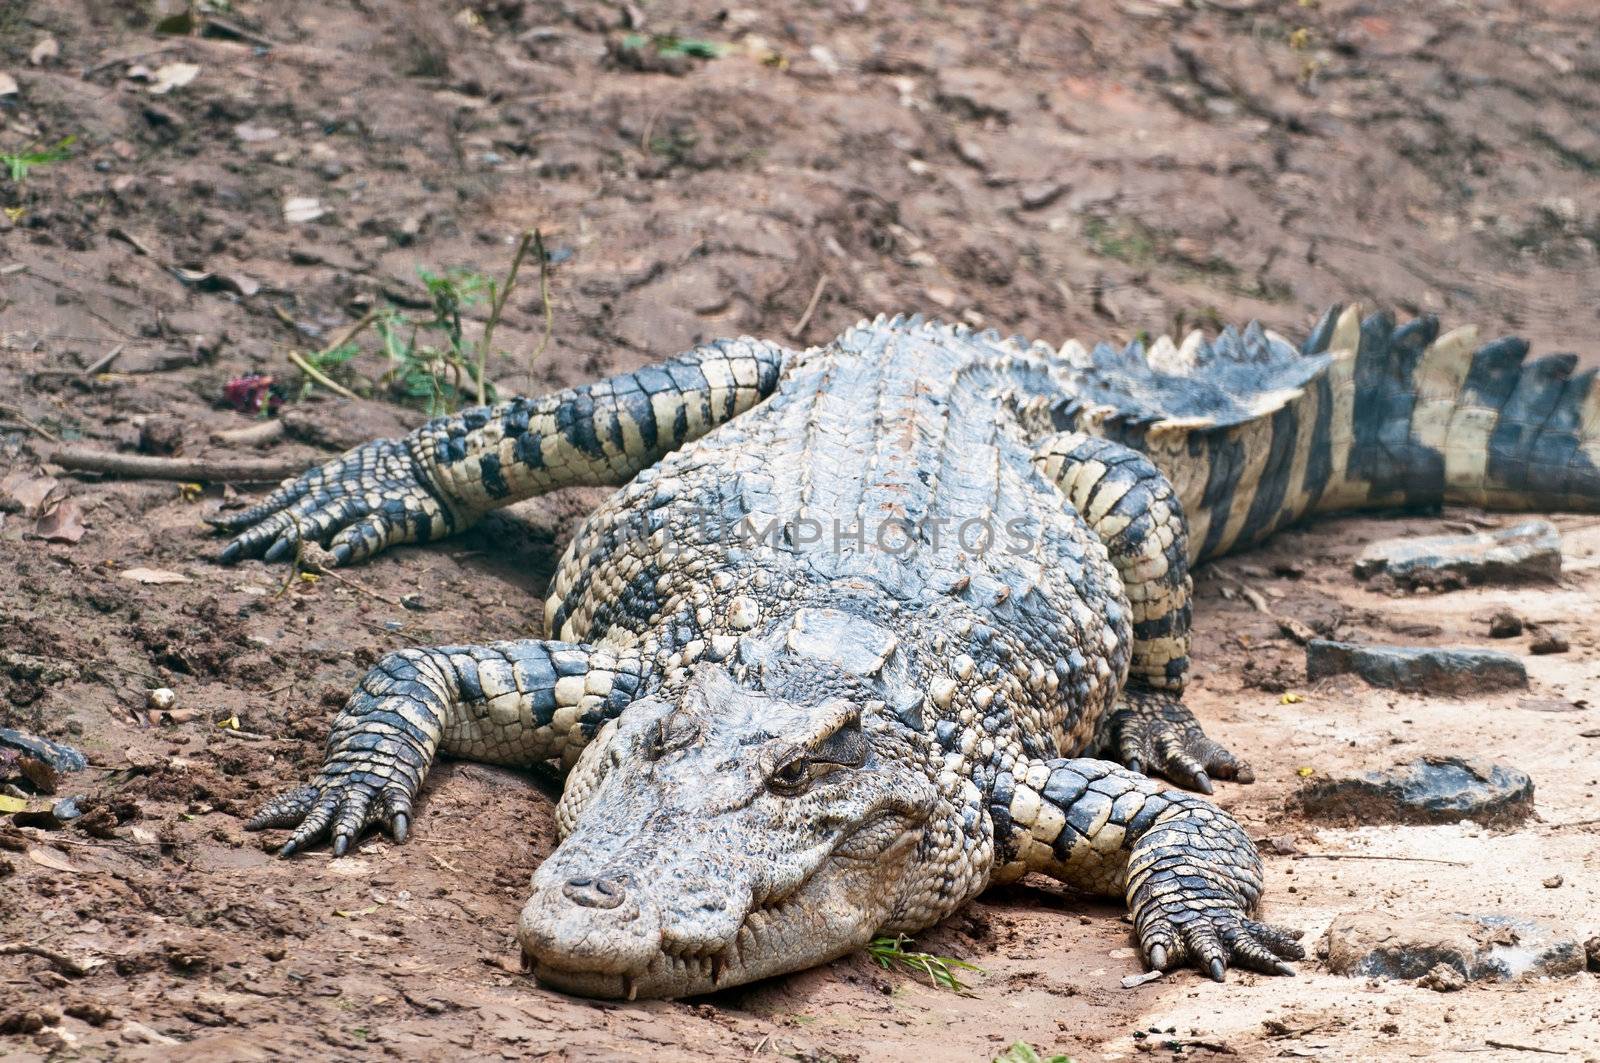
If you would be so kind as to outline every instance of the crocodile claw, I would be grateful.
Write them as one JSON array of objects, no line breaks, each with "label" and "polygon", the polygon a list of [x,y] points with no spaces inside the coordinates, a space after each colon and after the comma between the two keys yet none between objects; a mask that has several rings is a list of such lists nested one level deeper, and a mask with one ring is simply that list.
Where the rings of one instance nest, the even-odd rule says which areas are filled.
[{"label": "crocodile claw", "polygon": [[411,796],[395,784],[379,786],[341,771],[337,762],[330,762],[314,782],[274,798],[244,826],[246,830],[254,831],[271,828],[295,828],[277,854],[286,857],[325,840],[331,840],[333,855],[342,857],[369,826],[383,822],[396,842],[403,842],[409,830]]},{"label": "crocodile claw", "polygon": [[1260,923],[1242,915],[1231,897],[1206,890],[1205,895],[1163,906],[1160,912],[1138,919],[1140,943],[1148,966],[1154,970],[1171,970],[1187,962],[1218,983],[1224,981],[1228,967],[1233,966],[1268,974],[1293,976],[1296,971],[1286,960],[1304,958],[1304,949],[1297,943],[1303,932]]},{"label": "crocodile claw", "polygon": [[361,561],[396,543],[428,541],[454,531],[461,518],[431,487],[426,472],[414,458],[405,439],[385,439],[366,444],[282,484],[255,507],[237,513],[207,518],[212,527],[236,535],[217,556],[226,565],[250,556],[260,556],[270,563],[293,556],[301,540],[331,545],[335,564]]},{"label": "crocodile claw", "polygon": [[1250,766],[1218,743],[1206,736],[1188,708],[1173,695],[1155,692],[1127,692],[1112,714],[1111,731],[1118,760],[1131,771],[1162,777],[1188,789],[1205,794],[1213,794],[1212,778],[1232,779],[1242,783],[1254,782],[1255,775]]}]

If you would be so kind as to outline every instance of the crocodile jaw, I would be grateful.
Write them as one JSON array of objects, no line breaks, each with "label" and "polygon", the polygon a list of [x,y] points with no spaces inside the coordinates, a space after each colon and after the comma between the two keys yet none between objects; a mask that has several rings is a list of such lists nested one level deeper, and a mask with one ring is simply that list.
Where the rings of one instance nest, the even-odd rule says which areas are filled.
[{"label": "crocodile jaw", "polygon": [[[725,673],[703,673],[678,700],[641,703],[595,737],[574,770],[557,817],[571,832],[533,876],[532,893],[519,919],[518,934],[528,965],[542,984],[574,994],[615,998],[687,996],[813,966],[862,947],[880,927],[896,921],[909,886],[925,878],[919,855],[939,801],[925,765],[904,754],[909,739],[895,724],[842,709],[837,698],[815,705],[743,690]],[[812,784],[792,787],[774,774],[801,750],[822,763]]]},{"label": "crocodile jaw", "polygon": [[818,965],[863,947],[873,938],[882,920],[878,869],[853,861],[829,860],[798,890],[781,901],[752,907],[731,937],[698,950],[684,950],[667,943],[650,914],[628,914],[613,924],[573,916],[537,887],[519,919],[518,932],[526,965],[542,986],[573,995],[608,999],[675,998],[707,993]]}]

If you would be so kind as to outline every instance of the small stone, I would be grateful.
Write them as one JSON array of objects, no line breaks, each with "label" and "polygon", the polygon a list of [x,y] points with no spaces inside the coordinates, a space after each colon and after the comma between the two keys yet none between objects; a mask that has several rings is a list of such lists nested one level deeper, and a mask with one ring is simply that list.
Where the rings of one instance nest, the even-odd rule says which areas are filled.
[{"label": "small stone", "polygon": [[1334,675],[1355,673],[1374,686],[1428,693],[1470,694],[1527,686],[1526,668],[1518,657],[1499,651],[1362,645],[1318,639],[1307,642],[1306,664],[1308,680],[1314,681]]},{"label": "small stone", "polygon": [[1522,633],[1524,626],[1522,619],[1515,613],[1508,609],[1500,609],[1491,617],[1489,629],[1490,636],[1494,638],[1510,638],[1518,636]]},{"label": "small stone", "polygon": [[1336,916],[1325,935],[1328,969],[1343,976],[1424,980],[1418,984],[1444,992],[1456,979],[1437,970],[1444,966],[1463,981],[1520,981],[1574,974],[1584,968],[1584,946],[1575,938],[1534,920],[1495,914],[1454,914],[1433,919],[1363,910]]},{"label": "small stone", "polygon": [[1506,826],[1524,821],[1533,811],[1534,783],[1528,775],[1508,765],[1448,756],[1428,756],[1386,772],[1373,772],[1357,778],[1318,779],[1310,783],[1290,799],[1291,806],[1309,816],[1327,822],[1361,824],[1384,822],[1419,824],[1455,823],[1465,819],[1489,826]]},{"label": "small stone", "polygon": [[1438,963],[1418,981],[1418,985],[1441,993],[1458,991],[1466,986],[1467,980],[1463,973],[1447,963]]},{"label": "small stone", "polygon": [[1530,652],[1535,655],[1544,655],[1566,653],[1570,648],[1569,640],[1561,633],[1552,629],[1545,628],[1538,630],[1529,646]]},{"label": "small stone", "polygon": [[159,456],[175,455],[181,448],[183,443],[183,426],[179,422],[163,418],[148,420],[141,426],[138,448],[141,453]]},{"label": "small stone", "polygon": [[1564,883],[1564,876],[1557,874],[1544,879],[1542,884],[1545,888],[1552,889],[1560,888]]},{"label": "small stone", "polygon": [[1470,534],[1390,539],[1367,545],[1355,565],[1355,575],[1364,579],[1384,573],[1402,585],[1454,586],[1469,583],[1513,583],[1534,580],[1555,580],[1561,572],[1561,539],[1558,531],[1549,521],[1532,520],[1504,529]]},{"label": "small stone", "polygon": [[147,709],[158,712],[171,710],[176,705],[176,696],[174,691],[169,688],[157,688],[147,691],[146,705]]},{"label": "small stone", "polygon": [[1060,181],[1046,181],[1025,186],[1020,190],[1020,203],[1023,209],[1031,211],[1040,210],[1050,206],[1058,200],[1072,187],[1068,184]]},{"label": "small stone", "polygon": [[1589,971],[1600,972],[1600,934],[1586,940],[1585,944],[1586,966]]}]

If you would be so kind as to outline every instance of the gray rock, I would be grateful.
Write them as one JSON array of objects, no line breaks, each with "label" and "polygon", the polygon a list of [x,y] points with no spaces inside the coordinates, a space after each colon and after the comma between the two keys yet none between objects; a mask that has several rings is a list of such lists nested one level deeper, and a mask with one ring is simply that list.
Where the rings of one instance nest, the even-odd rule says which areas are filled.
[{"label": "gray rock", "polygon": [[1561,540],[1558,530],[1548,521],[1532,520],[1508,528],[1472,534],[1390,539],[1373,543],[1365,548],[1355,564],[1355,573],[1360,579],[1385,574],[1404,585],[1450,586],[1471,583],[1506,583],[1557,579],[1561,570]]},{"label": "gray rock", "polygon": [[1337,916],[1326,933],[1327,964],[1334,973],[1354,977],[1382,977],[1396,979],[1425,979],[1429,988],[1453,987],[1456,979],[1436,970],[1442,965],[1465,981],[1516,981],[1576,974],[1585,968],[1585,948],[1575,936],[1528,919],[1498,914],[1453,914],[1430,920],[1375,912],[1356,912]]},{"label": "gray rock", "polygon": [[1464,694],[1527,686],[1527,672],[1521,659],[1508,653],[1486,650],[1364,645],[1315,639],[1306,644],[1307,677],[1309,681],[1352,672],[1375,686],[1418,692]]},{"label": "gray rock", "polygon": [[1293,806],[1306,815],[1326,822],[1363,824],[1383,822],[1414,824],[1453,823],[1466,818],[1490,826],[1509,826],[1525,820],[1533,811],[1534,785],[1529,775],[1508,765],[1446,756],[1428,756],[1385,772],[1373,772],[1360,777],[1313,780],[1290,799]]},{"label": "gray rock", "polygon": [[87,759],[81,752],[70,747],[8,728],[0,727],[0,745],[41,761],[58,773],[77,771],[87,767]]}]

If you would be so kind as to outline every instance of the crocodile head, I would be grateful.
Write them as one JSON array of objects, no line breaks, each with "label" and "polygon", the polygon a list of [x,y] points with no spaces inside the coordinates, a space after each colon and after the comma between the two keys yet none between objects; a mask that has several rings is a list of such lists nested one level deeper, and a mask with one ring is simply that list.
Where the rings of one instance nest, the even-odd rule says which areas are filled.
[{"label": "crocodile head", "polygon": [[526,963],[542,983],[565,992],[597,997],[672,997],[696,994],[822,963],[865,945],[880,928],[893,925],[940,874],[923,866],[934,847],[924,843],[939,804],[928,741],[869,698],[870,690],[839,673],[750,689],[721,668],[702,665],[676,695],[643,699],[606,727],[586,749],[569,781],[556,816],[566,838],[537,871],[517,928]]}]

